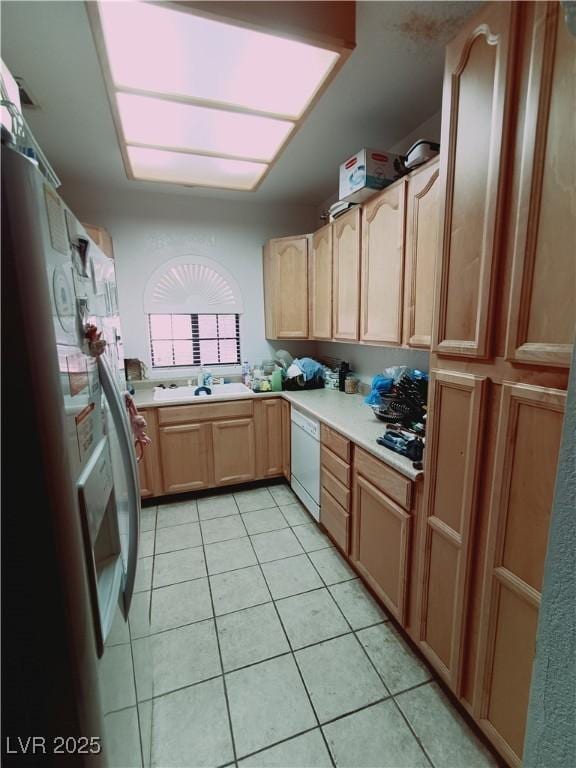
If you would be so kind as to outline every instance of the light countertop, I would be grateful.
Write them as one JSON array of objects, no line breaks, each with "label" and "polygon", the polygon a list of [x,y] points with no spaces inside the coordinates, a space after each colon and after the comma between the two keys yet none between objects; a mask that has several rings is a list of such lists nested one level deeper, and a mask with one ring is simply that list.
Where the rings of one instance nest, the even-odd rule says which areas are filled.
[{"label": "light countertop", "polygon": [[414,469],[410,460],[376,443],[376,438],[385,433],[385,425],[375,417],[370,408],[365,404],[363,395],[349,395],[336,390],[328,389],[255,393],[239,396],[235,395],[188,398],[179,400],[157,401],[153,400],[153,388],[136,390],[134,398],[137,407],[141,409],[153,407],[168,407],[176,405],[224,401],[234,399],[252,399],[276,397],[282,397],[290,402],[296,408],[316,418],[323,423],[339,432],[364,449],[412,480],[416,480],[422,477],[423,471]]}]

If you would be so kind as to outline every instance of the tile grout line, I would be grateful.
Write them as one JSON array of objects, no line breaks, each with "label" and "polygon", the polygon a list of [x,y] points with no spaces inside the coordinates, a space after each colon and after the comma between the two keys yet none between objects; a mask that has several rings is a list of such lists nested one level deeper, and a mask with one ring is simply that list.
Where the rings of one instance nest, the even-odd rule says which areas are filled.
[{"label": "tile grout line", "polygon": [[[333,756],[321,727],[319,717],[313,704],[312,699],[304,680],[300,669],[297,662],[291,642],[279,612],[275,601],[272,595],[269,585],[253,544],[250,538],[250,543],[259,566],[261,573],[271,597],[273,607],[289,647],[292,660],[296,668],[308,700],[310,706],[326,748],[333,768],[337,768]],[[293,734],[290,738],[294,738]]]},{"label": "tile grout line", "polygon": [[[423,753],[425,757],[433,768],[435,768],[433,763],[418,736],[399,705],[396,701],[394,696],[388,687],[383,677],[372,660],[363,644],[357,636],[357,632],[368,627],[363,627],[357,630],[353,628],[344,613],[342,609],[332,594],[331,590],[326,586],[327,591],[348,625],[357,642],[361,648],[365,656],[389,695],[387,698],[392,700],[395,706]],[[306,554],[309,561],[320,577],[321,577],[307,551]],[[384,623],[390,619],[386,619],[378,623]],[[374,702],[370,707],[380,702]],[[346,714],[355,714],[352,712]]]},{"label": "tile grout line", "polygon": [[[219,636],[218,635],[217,618],[215,611],[210,580],[212,576],[218,576],[225,573],[230,573],[248,568],[257,566],[261,573],[271,598],[275,611],[288,643],[289,651],[231,670],[230,673],[253,666],[255,666],[264,662],[290,655],[294,660],[298,672],[314,714],[317,721],[317,726],[290,736],[285,739],[243,756],[241,760],[268,749],[297,737],[297,736],[319,729],[327,749],[331,760],[334,766],[333,757],[322,728],[326,725],[354,714],[388,700],[392,700],[396,708],[399,713],[422,750],[426,758],[433,768],[434,765],[430,757],[424,748],[418,736],[407,719],[402,709],[396,700],[396,697],[426,685],[434,681],[434,677],[423,682],[397,692],[393,694],[388,688],[383,678],[358,637],[357,633],[385,622],[389,619],[387,618],[370,625],[364,626],[357,630],[352,627],[340,606],[332,594],[330,587],[350,581],[351,579],[346,579],[329,584],[324,579],[310,556],[310,552],[305,550],[302,546],[303,552],[296,555],[291,555],[274,559],[263,563],[260,562],[252,541],[252,536],[258,536],[258,533],[252,534],[249,533],[242,515],[262,510],[250,510],[245,513],[241,512],[237,501],[234,494],[232,494],[235,503],[238,510],[238,514],[226,515],[220,517],[208,518],[208,520],[213,519],[223,519],[227,517],[234,517],[239,516],[246,531],[253,552],[256,558],[256,563],[252,565],[213,574],[208,573],[204,576],[184,581],[192,581],[202,578],[207,578],[210,594],[213,614],[212,619],[215,627],[221,666],[222,674],[198,681],[189,686],[182,686],[181,688],[161,694],[158,698],[168,695],[176,690],[180,690],[222,677],[225,691],[227,709],[234,753],[234,761],[237,762],[239,758],[237,756],[233,731],[225,678],[228,672],[224,672],[224,667],[221,653]],[[301,650],[328,642],[333,639],[345,636],[349,634],[353,634],[383,685],[385,690],[390,695],[352,711],[343,714],[329,720],[324,723],[320,722],[296,659],[295,653],[277,608],[276,604],[277,600],[281,600],[318,590],[320,589],[326,589],[330,595],[331,599],[336,605],[350,629],[350,632],[346,632],[336,636],[304,646],[295,650]],[[262,565],[296,557],[301,557],[303,553],[306,556],[313,569],[317,574],[321,582],[322,586],[296,593],[295,595],[288,595],[282,598],[274,598],[271,593],[269,584],[263,569]],[[260,508],[264,510],[278,509],[286,521],[288,531],[294,528],[307,523],[299,523],[293,526],[284,516],[280,506],[273,497],[276,506]],[[219,616],[224,616],[244,611],[258,606],[254,605],[232,611]],[[201,525],[199,525],[202,543],[201,545],[206,563],[207,561],[205,547]],[[332,549],[337,554],[339,554],[335,548],[330,544],[329,546],[315,550],[311,550],[311,552],[317,552],[323,549]],[[259,533],[271,533],[278,530],[286,530],[286,527],[269,531],[263,531]],[[208,620],[210,619],[203,619],[181,626],[186,626]],[[169,553],[156,553],[154,545],[154,562],[157,554],[171,554]],[[196,505],[198,512],[198,520],[199,524],[205,521],[200,521],[199,512],[196,501]],[[224,541],[233,541],[234,538],[221,540]],[[195,549],[200,547],[187,547],[186,549]],[[162,589],[162,587],[152,588],[151,592],[155,589]],[[302,547],[301,542],[293,531],[293,532]],[[259,603],[256,605],[266,605],[267,603]],[[158,516],[158,506],[157,508],[156,521]],[[163,632],[170,631],[170,629],[160,631]],[[157,524],[156,522],[155,534],[157,530]],[[165,526],[168,528],[177,526]],[[358,578],[356,575],[351,578]],[[209,542],[212,543],[221,543],[219,542]],[[283,506],[289,506],[288,503]],[[244,538],[244,536],[235,538]],[[177,583],[185,583],[183,582],[174,582]]]},{"label": "tile grout line", "polygon": [[[433,768],[435,767],[430,757],[424,747],[419,737],[405,715],[403,711],[395,699],[395,695],[389,689],[382,675],[371,658],[363,644],[358,637],[357,633],[369,627],[362,627],[357,630],[352,627],[339,604],[334,597],[329,587],[326,586],[328,593],[349,626],[352,633],[360,646],[373,669],[389,694],[388,698],[392,700],[396,708],[428,761]],[[314,563],[309,556],[309,552],[305,552],[312,566],[316,569]],[[388,618],[377,624],[372,626],[376,626],[380,623],[385,623],[390,620]],[[373,597],[369,596],[371,600],[375,602]],[[426,684],[431,681],[427,681],[421,685]],[[376,603],[379,608],[381,607]]]},{"label": "tile grout line", "polygon": [[[233,756],[233,763],[236,764],[238,759],[230,708],[226,679],[224,672],[224,667],[218,629],[215,612],[214,602],[211,583],[209,578],[207,578],[208,587],[212,609],[212,618],[218,651],[220,664],[222,681],[225,699],[229,730],[231,739]],[[202,530],[201,526],[199,526],[206,569],[207,571],[207,560]]]}]

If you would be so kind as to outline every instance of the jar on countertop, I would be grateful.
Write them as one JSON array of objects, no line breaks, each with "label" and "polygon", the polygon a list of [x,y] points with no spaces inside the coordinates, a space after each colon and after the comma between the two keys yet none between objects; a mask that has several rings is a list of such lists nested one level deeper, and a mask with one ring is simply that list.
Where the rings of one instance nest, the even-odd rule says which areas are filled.
[{"label": "jar on countertop", "polygon": [[358,392],[359,380],[354,375],[347,375],[344,383],[345,385],[345,394],[355,394]]}]

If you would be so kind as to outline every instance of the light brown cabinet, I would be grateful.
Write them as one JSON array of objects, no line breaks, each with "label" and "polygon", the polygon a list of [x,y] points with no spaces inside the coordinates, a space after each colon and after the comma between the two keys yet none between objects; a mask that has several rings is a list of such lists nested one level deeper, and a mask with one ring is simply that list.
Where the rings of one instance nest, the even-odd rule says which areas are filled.
[{"label": "light brown cabinet", "polygon": [[354,478],[354,491],[352,559],[355,566],[395,618],[402,624],[405,620],[407,600],[411,516],[377,487],[362,476],[355,467]]},{"label": "light brown cabinet", "polygon": [[351,468],[350,463],[352,452],[351,444],[349,440],[334,430],[322,424],[321,429],[321,481],[320,522],[332,539],[345,555],[349,555],[350,551],[351,521]]},{"label": "light brown cabinet", "polygon": [[162,491],[162,481],[159,463],[159,449],[157,435],[157,416],[155,408],[140,411],[147,423],[147,432],[151,439],[151,443],[143,449],[141,458],[138,464],[141,497],[146,498],[160,495]]},{"label": "light brown cabinet", "polygon": [[569,368],[576,323],[576,201],[574,191],[576,187],[576,132],[573,127],[576,110],[576,91],[574,87],[574,62],[576,58],[576,38],[569,32],[560,4],[541,2],[530,6],[531,24],[524,33],[524,60],[521,89],[526,95],[523,120],[519,123],[516,141],[520,172],[511,218],[511,246],[513,250],[512,292],[509,310],[506,343],[506,357],[512,361]]},{"label": "light brown cabinet", "polygon": [[506,758],[516,763],[522,752],[533,662],[545,556],[566,396],[566,392],[522,384],[504,384],[501,389],[499,413],[495,437],[494,471],[490,493],[487,549],[483,588],[478,674],[475,708],[481,723],[497,742]]},{"label": "light brown cabinet", "polygon": [[438,246],[439,214],[439,164],[437,160],[410,174],[407,187],[406,234],[403,331],[404,343],[409,347],[430,348],[431,341],[435,270]]},{"label": "light brown cabinet", "polygon": [[278,398],[255,400],[255,430],[257,450],[257,474],[258,478],[275,477],[283,474],[284,468],[283,435],[283,416],[282,399]]},{"label": "light brown cabinet", "polygon": [[146,450],[143,461],[140,465],[141,493],[144,498],[244,483],[260,479],[290,475],[290,405],[279,397],[251,400],[233,400],[215,403],[205,402],[174,406],[164,406],[144,412],[148,422],[152,446]]},{"label": "light brown cabinet", "polygon": [[359,339],[360,274],[360,255],[361,229],[360,208],[355,208],[338,218],[333,224],[333,339],[337,340],[354,341]]},{"label": "light brown cabinet", "polygon": [[88,224],[83,224],[86,231],[89,236],[107,257],[113,259],[114,257],[113,243],[110,234],[103,228]]},{"label": "light brown cabinet", "polygon": [[511,44],[514,38],[513,19],[516,15],[515,4],[507,2],[488,3],[446,48],[442,117],[442,136],[440,186],[440,219],[442,226],[437,268],[434,349],[440,353],[485,359],[490,352],[491,297],[499,247],[501,210],[504,201],[505,167],[502,159],[509,148],[506,143],[511,92],[510,82],[513,71]]},{"label": "light brown cabinet", "polygon": [[264,248],[263,264],[266,337],[272,339],[308,339],[309,327],[308,286],[308,238],[303,236],[273,239],[267,242]]},{"label": "light brown cabinet", "polygon": [[199,490],[210,487],[211,483],[211,434],[210,423],[187,423],[164,426],[159,427],[160,452],[163,480],[163,489],[165,493],[178,493]]},{"label": "light brown cabinet", "polygon": [[256,479],[256,464],[254,420],[250,418],[218,421],[212,423],[212,439],[213,479],[216,486],[248,482]]},{"label": "light brown cabinet", "polygon": [[[438,161],[433,161],[391,185],[360,206],[350,210],[308,237],[308,267],[309,323],[306,337],[303,302],[297,301],[284,311],[280,287],[297,285],[300,294],[305,266],[303,238],[285,238],[266,242],[263,256],[266,338],[306,338],[322,340],[347,341],[390,346],[430,347],[436,263],[439,204]],[[281,254],[292,254],[286,261],[287,274],[281,276]]]},{"label": "light brown cabinet", "polygon": [[311,239],[309,266],[310,286],[310,338],[329,341],[332,337],[332,243],[333,235],[332,225],[328,224],[314,233]]},{"label": "light brown cabinet", "polygon": [[281,404],[282,430],[282,473],[286,480],[290,481],[291,477],[291,407],[289,402],[282,399]]},{"label": "light brown cabinet", "polygon": [[404,283],[404,245],[406,182],[402,180],[380,193],[365,204],[362,211],[361,304],[361,317],[360,340],[368,342],[376,342],[397,345],[402,343],[403,287]]},{"label": "light brown cabinet", "polygon": [[443,141],[439,180],[441,227],[435,294],[423,513],[416,550],[419,569],[414,636],[420,648],[509,765],[520,766],[535,645],[539,603],[576,312],[576,210],[566,190],[574,185],[575,164],[560,161],[563,152],[576,152],[574,132],[569,129],[574,111],[573,66],[576,50],[557,3],[487,3],[447,48],[443,106]]},{"label": "light brown cabinet", "polygon": [[421,562],[418,611],[417,638],[423,651],[441,675],[455,690],[459,691],[462,666],[462,639],[465,630],[467,587],[469,581],[477,494],[480,472],[483,413],[486,385],[485,377],[455,372],[432,371],[430,384],[426,462],[429,469],[425,476],[424,495],[424,516],[418,555]]}]

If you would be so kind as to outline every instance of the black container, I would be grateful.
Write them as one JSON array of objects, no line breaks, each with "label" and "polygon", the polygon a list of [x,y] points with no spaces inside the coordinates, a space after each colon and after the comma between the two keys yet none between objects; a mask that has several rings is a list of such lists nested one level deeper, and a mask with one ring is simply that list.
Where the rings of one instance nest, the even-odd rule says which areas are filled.
[{"label": "black container", "polygon": [[350,371],[350,365],[346,362],[342,362],[339,369],[339,389],[341,392],[345,392],[345,380],[347,375]]}]

